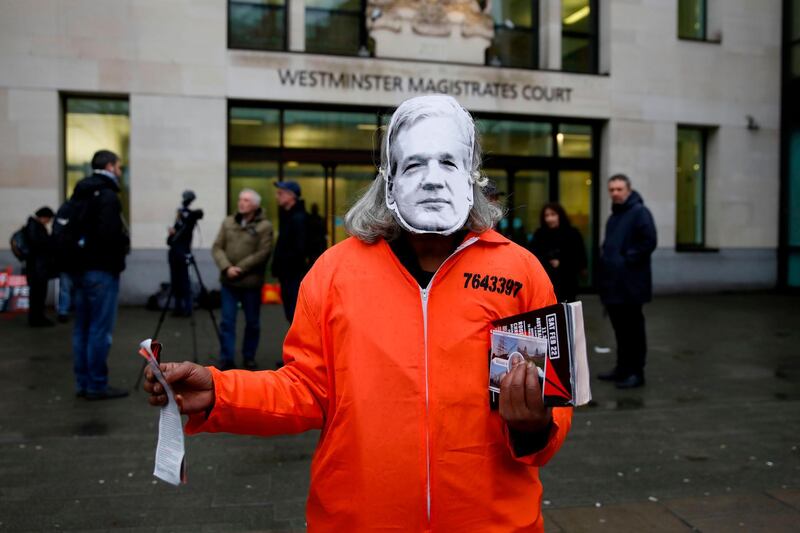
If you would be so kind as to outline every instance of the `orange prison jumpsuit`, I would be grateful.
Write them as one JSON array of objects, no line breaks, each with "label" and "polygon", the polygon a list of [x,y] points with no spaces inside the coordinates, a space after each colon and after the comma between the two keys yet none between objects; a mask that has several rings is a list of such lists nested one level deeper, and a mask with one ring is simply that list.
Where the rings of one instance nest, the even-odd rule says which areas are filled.
[{"label": "orange prison jumpsuit", "polygon": [[546,447],[531,456],[515,457],[509,444],[507,427],[497,411],[490,411],[488,397],[488,358],[490,321],[556,303],[549,278],[533,255],[493,231],[468,235],[457,251],[441,266],[427,289],[421,289],[383,239],[372,245],[350,238],[326,252],[315,264],[302,283],[295,318],[284,342],[284,367],[275,372],[220,371],[212,368],[216,398],[211,414],[191,416],[186,433],[225,432],[266,436],[322,429],[320,440],[313,458],[307,510],[309,532],[379,531],[488,532],[543,532],[541,509],[542,489],[537,472],[561,446],[571,423],[571,408],[553,408],[553,424]]}]

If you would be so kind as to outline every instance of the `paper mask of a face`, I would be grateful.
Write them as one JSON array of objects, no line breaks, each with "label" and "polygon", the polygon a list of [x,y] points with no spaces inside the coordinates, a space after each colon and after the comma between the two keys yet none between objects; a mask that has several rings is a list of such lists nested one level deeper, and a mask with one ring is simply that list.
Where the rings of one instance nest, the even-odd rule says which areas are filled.
[{"label": "paper mask of a face", "polygon": [[434,233],[449,235],[463,227],[468,217],[473,204],[473,181],[471,173],[472,146],[462,130],[451,116],[434,116],[422,119],[397,133],[391,147],[395,169],[394,176],[387,177],[386,205],[394,214],[399,223],[408,231],[414,233]]}]

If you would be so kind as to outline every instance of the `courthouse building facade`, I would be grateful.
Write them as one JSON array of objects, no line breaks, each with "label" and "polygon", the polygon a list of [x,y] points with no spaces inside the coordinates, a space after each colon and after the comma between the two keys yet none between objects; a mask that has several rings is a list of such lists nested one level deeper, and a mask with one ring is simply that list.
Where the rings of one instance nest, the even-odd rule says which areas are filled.
[{"label": "courthouse building facade", "polygon": [[[374,178],[381,127],[398,102],[415,95],[439,92],[453,95],[478,118],[486,174],[495,181],[509,212],[499,229],[524,244],[538,226],[540,206],[549,201],[560,201],[584,236],[591,265],[583,284],[589,289],[594,285],[596,260],[610,206],[605,193],[606,178],[615,173],[627,173],[655,216],[660,242],[653,261],[656,291],[776,287],[789,272],[781,194],[787,179],[781,161],[782,22],[788,1],[710,0],[190,0],[4,0],[0,6],[0,233],[9,236],[39,205],[60,205],[83,175],[94,150],[108,147],[121,155],[125,166],[123,201],[133,249],[122,282],[123,300],[138,303],[168,277],[164,237],[184,189],[193,188],[206,215],[195,239],[196,256],[209,282],[217,280],[208,250],[223,217],[234,210],[238,191],[247,186],[261,192],[268,217],[277,221],[273,181],[292,178],[301,184],[308,209],[314,204],[326,222],[331,245],[345,238],[342,216],[359,192]],[[0,265],[12,262],[5,242],[1,242]]]}]

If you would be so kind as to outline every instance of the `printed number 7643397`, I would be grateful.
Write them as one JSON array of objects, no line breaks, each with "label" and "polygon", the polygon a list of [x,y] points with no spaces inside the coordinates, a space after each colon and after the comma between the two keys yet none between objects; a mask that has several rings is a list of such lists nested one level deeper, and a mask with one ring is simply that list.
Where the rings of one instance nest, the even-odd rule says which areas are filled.
[{"label": "printed number 7643397", "polygon": [[471,288],[477,290],[482,289],[486,291],[515,297],[522,288],[523,284],[513,279],[500,276],[478,274],[465,272],[464,275],[465,279],[464,288]]}]

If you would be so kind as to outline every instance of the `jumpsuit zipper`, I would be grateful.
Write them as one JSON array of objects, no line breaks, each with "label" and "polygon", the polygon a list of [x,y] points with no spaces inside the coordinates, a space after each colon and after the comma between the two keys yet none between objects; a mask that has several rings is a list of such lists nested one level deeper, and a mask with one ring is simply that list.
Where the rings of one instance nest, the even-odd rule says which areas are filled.
[{"label": "jumpsuit zipper", "polygon": [[425,398],[426,420],[426,479],[427,513],[427,519],[429,523],[431,519],[431,469],[430,446],[430,433],[428,424],[429,418],[429,387],[428,364],[428,315],[427,310],[429,294],[433,282],[440,269],[451,259],[464,249],[478,241],[478,237],[472,237],[464,242],[449,256],[442,263],[434,273],[426,288],[420,288],[420,292],[423,316],[424,334],[425,378]]}]

